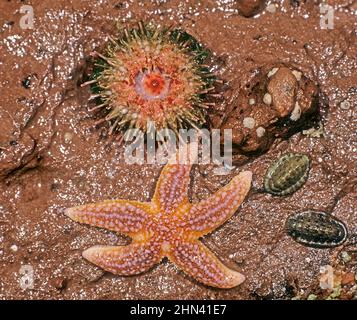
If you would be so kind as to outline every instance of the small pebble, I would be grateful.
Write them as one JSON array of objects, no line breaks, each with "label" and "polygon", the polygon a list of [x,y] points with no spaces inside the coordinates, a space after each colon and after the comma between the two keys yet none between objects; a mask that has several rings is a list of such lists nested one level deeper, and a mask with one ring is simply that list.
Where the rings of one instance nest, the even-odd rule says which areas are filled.
[{"label": "small pebble", "polygon": [[321,273],[320,280],[320,288],[324,290],[328,289],[331,290],[334,288],[334,270],[332,266],[330,265],[326,265],[321,267],[320,268],[320,275]]},{"label": "small pebble", "polygon": [[296,94],[298,90],[298,83],[295,77],[292,73],[290,69],[286,67],[281,67],[277,72],[271,79],[268,84],[267,88],[267,92],[272,95],[272,100],[274,103],[274,107],[278,113],[279,117],[286,117],[291,113],[294,108],[295,103],[297,98]]},{"label": "small pebble", "polygon": [[293,70],[292,73],[295,77],[297,80],[298,81],[300,81],[302,76],[302,73],[296,70]]},{"label": "small pebble", "polygon": [[314,294],[310,294],[307,299],[308,300],[316,300],[317,298],[318,297]]},{"label": "small pebble", "polygon": [[22,80],[22,84],[24,88],[29,89],[31,86],[31,76],[30,76],[26,77],[26,78]]},{"label": "small pebble", "polygon": [[346,101],[341,102],[340,107],[345,110],[349,109],[351,105],[349,101],[345,100]]},{"label": "small pebble", "polygon": [[243,126],[250,129],[253,129],[255,125],[255,121],[254,118],[250,117],[247,117],[243,119]]},{"label": "small pebble", "polygon": [[64,139],[65,143],[67,143],[71,142],[73,138],[73,134],[69,132],[66,132],[64,135]]},{"label": "small pebble", "polygon": [[267,75],[269,79],[271,77],[275,74],[276,74],[276,72],[280,69],[278,68],[274,68],[270,71],[269,72]]},{"label": "small pebble", "polygon": [[33,81],[38,79],[36,73],[32,74],[31,74],[26,77],[21,81],[22,85],[25,89],[28,89],[32,87]]},{"label": "small pebble", "polygon": [[271,105],[272,101],[272,96],[268,93],[266,93],[263,98],[263,102],[267,105]]},{"label": "small pebble", "polygon": [[254,105],[255,103],[255,99],[251,98],[249,100],[249,105]]},{"label": "small pebble", "polygon": [[343,262],[347,263],[351,261],[352,259],[352,257],[347,253],[349,252],[343,251],[342,250],[341,255]]},{"label": "small pebble", "polygon": [[266,130],[264,130],[266,129],[262,127],[258,127],[256,130],[256,133],[259,138],[264,136]]},{"label": "small pebble", "polygon": [[86,275],[85,277],[88,282],[95,282],[101,279],[105,273],[103,270],[99,269],[95,270]]},{"label": "small pebble", "polygon": [[327,299],[328,300],[338,298],[341,294],[341,287],[340,285],[338,286],[334,288],[333,287],[333,291]]},{"label": "small pebble", "polygon": [[267,11],[271,13],[275,13],[276,11],[276,5],[274,4],[269,4],[266,8]]},{"label": "small pebble", "polygon": [[64,277],[58,277],[56,278],[52,278],[50,282],[52,286],[56,288],[58,290],[63,290],[67,287],[68,281],[68,279]]},{"label": "small pebble", "polygon": [[353,284],[355,281],[355,274],[352,272],[347,272],[349,273],[345,273],[342,277],[341,284],[344,285]]},{"label": "small pebble", "polygon": [[296,121],[300,119],[301,115],[301,110],[300,106],[298,102],[297,103],[296,101],[295,106],[290,116],[290,118],[292,121]]},{"label": "small pebble", "polygon": [[15,244],[10,247],[10,248],[13,252],[17,252],[18,250],[17,244],[16,246]]},{"label": "small pebble", "polygon": [[244,16],[247,17],[251,17],[257,14],[263,10],[265,6],[266,2],[265,0],[239,0],[234,2],[238,3],[237,4],[237,8],[239,12],[239,14]]}]

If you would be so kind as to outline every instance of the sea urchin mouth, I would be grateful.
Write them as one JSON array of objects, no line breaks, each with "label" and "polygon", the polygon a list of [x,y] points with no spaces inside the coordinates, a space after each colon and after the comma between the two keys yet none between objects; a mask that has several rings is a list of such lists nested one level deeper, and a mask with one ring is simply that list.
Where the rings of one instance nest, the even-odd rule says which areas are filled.
[{"label": "sea urchin mouth", "polygon": [[146,71],[140,71],[135,78],[135,89],[137,93],[142,99],[147,100],[152,100],[157,99],[162,100],[167,97],[169,92],[171,78],[161,72],[157,67],[155,70],[150,71],[144,70]]},{"label": "sea urchin mouth", "polygon": [[178,129],[201,126],[205,121],[205,110],[210,105],[205,102],[206,95],[214,89],[213,84],[215,78],[206,65],[202,64],[210,53],[191,36],[182,30],[150,27],[139,23],[139,27],[129,30],[124,29],[119,39],[111,40],[105,55],[96,52],[95,70],[87,84],[91,84],[91,89],[95,94],[90,97],[95,98],[98,104],[93,110],[104,108],[109,111],[104,119],[111,122],[111,131],[132,128],[139,128],[145,132],[149,121],[154,123],[157,129],[168,128],[172,129],[177,133]]}]

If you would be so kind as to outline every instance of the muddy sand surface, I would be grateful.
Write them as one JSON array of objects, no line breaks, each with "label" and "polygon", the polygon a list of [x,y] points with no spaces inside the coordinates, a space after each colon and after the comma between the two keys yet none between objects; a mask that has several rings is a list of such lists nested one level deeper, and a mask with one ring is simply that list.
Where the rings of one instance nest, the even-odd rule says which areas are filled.
[{"label": "muddy sand surface", "polygon": [[[332,29],[321,29],[319,1],[268,1],[268,5],[260,8],[255,16],[247,17],[239,13],[237,1],[230,0],[188,1],[99,1],[73,0],[29,1],[1,0],[0,7],[0,299],[283,299],[315,297],[321,298],[332,297],[351,299],[357,296],[355,247],[346,245],[329,249],[310,248],[297,243],[284,232],[285,219],[292,213],[312,209],[331,213],[345,223],[350,234],[357,233],[357,132],[357,1],[327,1],[334,10],[334,25]],[[88,111],[88,87],[80,88],[87,59],[91,51],[105,46],[109,36],[116,36],[116,25],[131,25],[141,20],[166,25],[174,24],[186,30],[212,51],[217,62],[215,73],[228,84],[223,97],[214,108],[221,111],[234,105],[240,89],[244,87],[256,69],[263,66],[281,63],[297,68],[319,88],[320,130],[299,132],[287,139],[278,139],[266,153],[243,160],[229,175],[216,175],[213,166],[193,168],[190,195],[192,202],[203,199],[217,190],[243,169],[254,172],[252,191],[237,213],[219,229],[204,238],[203,242],[228,266],[244,274],[247,280],[236,288],[225,290],[210,288],[195,282],[166,260],[140,276],[124,277],[110,275],[81,258],[81,251],[98,244],[126,244],[128,239],[111,232],[75,223],[64,215],[64,209],[76,205],[108,199],[121,198],[145,201],[150,199],[162,167],[151,165],[127,165],[122,162],[123,148],[116,138],[108,136],[106,126],[94,127],[98,117]],[[262,191],[265,172],[273,161],[288,151],[308,154],[311,160],[310,177],[303,187],[290,196],[277,197]],[[34,29],[20,29],[20,7],[26,3],[34,8]],[[333,289],[322,289],[320,268],[324,267],[334,271],[335,281]]]}]

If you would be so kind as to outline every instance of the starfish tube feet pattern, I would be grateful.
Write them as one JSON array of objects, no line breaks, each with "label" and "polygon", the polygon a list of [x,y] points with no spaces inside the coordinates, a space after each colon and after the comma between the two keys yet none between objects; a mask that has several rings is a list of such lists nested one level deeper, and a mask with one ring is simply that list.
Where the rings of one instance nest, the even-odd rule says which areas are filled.
[{"label": "starfish tube feet pattern", "polygon": [[160,253],[160,247],[149,241],[148,243],[133,243],[126,246],[95,246],[88,249],[83,252],[83,257],[92,263],[114,274],[123,275],[135,275],[147,271],[161,260]]},{"label": "starfish tube feet pattern", "polygon": [[191,165],[173,164],[169,162],[163,169],[159,178],[153,198],[150,202],[144,202],[125,200],[112,200],[70,208],[66,210],[66,215],[75,221],[93,226],[108,229],[129,236],[132,240],[131,244],[124,246],[95,246],[83,251],[83,257],[92,263],[114,274],[126,276],[135,275],[145,272],[166,257],[184,272],[205,285],[221,288],[232,288],[242,283],[245,279],[243,275],[227,267],[206,247],[198,239],[213,231],[229,219],[237,210],[249,191],[253,174],[249,171],[243,172],[233,178],[231,182],[206,199],[196,203],[190,203],[187,192],[189,186]]}]

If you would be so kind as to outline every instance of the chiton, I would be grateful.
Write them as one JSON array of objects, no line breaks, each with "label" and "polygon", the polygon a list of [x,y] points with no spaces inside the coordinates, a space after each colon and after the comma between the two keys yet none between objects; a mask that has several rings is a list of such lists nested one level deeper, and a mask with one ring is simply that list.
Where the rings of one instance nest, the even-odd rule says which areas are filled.
[{"label": "chiton", "polygon": [[327,213],[317,211],[309,210],[302,212],[293,214],[287,219],[285,227],[288,235],[292,237],[295,241],[308,247],[321,248],[332,248],[341,245],[346,241],[348,233],[344,223],[331,215]]},{"label": "chiton", "polygon": [[298,190],[307,180],[310,168],[310,161],[307,155],[296,153],[289,153],[284,155],[271,165],[267,171],[264,181],[264,187],[266,191],[272,194],[282,196],[286,195],[291,194]]}]

